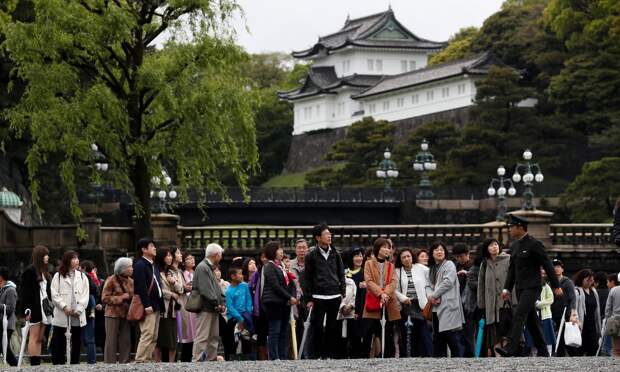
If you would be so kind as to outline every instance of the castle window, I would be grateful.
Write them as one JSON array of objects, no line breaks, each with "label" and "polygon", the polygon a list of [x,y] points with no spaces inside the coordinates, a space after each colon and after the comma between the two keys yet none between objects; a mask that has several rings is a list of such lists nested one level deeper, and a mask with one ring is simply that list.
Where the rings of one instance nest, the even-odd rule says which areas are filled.
[{"label": "castle window", "polygon": [[411,103],[414,105],[418,104],[419,100],[419,95],[417,94],[415,94],[411,96]]},{"label": "castle window", "polygon": [[388,111],[390,108],[390,101],[388,100],[389,101],[384,101],[383,104],[383,111]]},{"label": "castle window", "polygon": [[442,88],[442,98],[446,98],[449,97],[450,93],[450,88],[448,87],[444,87],[446,88]]},{"label": "castle window", "polygon": [[375,62],[375,66],[377,71],[382,71],[383,69],[383,61],[378,59]]},{"label": "castle window", "polygon": [[409,61],[409,71],[412,71],[416,69],[416,61]]},{"label": "castle window", "polygon": [[408,70],[408,62],[406,60],[402,60],[401,63],[401,72],[407,72]]},{"label": "castle window", "polygon": [[397,107],[399,107],[399,108],[404,106],[404,98],[398,98],[397,101]]},{"label": "castle window", "polygon": [[428,91],[426,95],[427,97],[427,101],[433,101],[434,99],[434,91],[430,90],[432,91]]},{"label": "castle window", "polygon": [[368,60],[367,61],[367,67],[368,71],[374,71],[374,60],[370,59]]}]

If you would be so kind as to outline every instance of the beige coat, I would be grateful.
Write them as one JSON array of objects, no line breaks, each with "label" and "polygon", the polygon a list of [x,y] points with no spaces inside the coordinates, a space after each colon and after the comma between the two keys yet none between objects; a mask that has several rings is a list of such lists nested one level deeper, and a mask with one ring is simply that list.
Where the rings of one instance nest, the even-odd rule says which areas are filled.
[{"label": "beige coat", "polygon": [[170,309],[170,306],[174,306],[176,302],[172,299],[174,294],[180,297],[184,292],[184,280],[183,273],[179,270],[170,269],[169,273],[171,273],[176,280],[175,284],[173,285],[169,283],[167,276],[163,270],[160,274],[161,277],[162,291],[164,299],[164,304],[165,308],[162,314],[162,318],[168,318],[169,313],[172,312],[172,318],[176,318],[176,311]]},{"label": "beige coat", "polygon": [[85,310],[88,305],[89,299],[89,282],[86,274],[76,270],[72,282],[70,274],[63,278],[58,271],[54,276],[51,283],[51,293],[54,306],[54,310],[52,322],[54,326],[66,328],[68,324],[68,319],[63,310],[67,306],[71,307],[72,291],[76,301],[76,306],[73,310],[79,313],[80,328],[86,326],[86,317]]},{"label": "beige coat", "polygon": [[486,259],[481,266],[478,277],[477,305],[481,309],[485,309],[485,318],[486,324],[495,324],[499,319],[499,312],[504,302],[501,298],[501,295],[508,272],[510,261],[510,255],[503,252],[498,255],[494,261],[490,259]]},{"label": "beige coat", "polygon": [[[397,285],[398,278],[393,263],[386,261],[384,273],[387,276],[387,265],[391,265],[392,269],[391,282],[383,290],[380,286],[380,277],[379,262],[374,257],[366,261],[364,268],[364,278],[368,291],[378,296],[383,292],[389,296],[389,300],[387,306],[387,320],[391,321],[400,319],[400,305],[396,296],[395,292]],[[365,306],[363,314],[363,318],[374,319],[381,319],[381,311],[368,311]],[[383,282],[387,282],[387,278]]]}]

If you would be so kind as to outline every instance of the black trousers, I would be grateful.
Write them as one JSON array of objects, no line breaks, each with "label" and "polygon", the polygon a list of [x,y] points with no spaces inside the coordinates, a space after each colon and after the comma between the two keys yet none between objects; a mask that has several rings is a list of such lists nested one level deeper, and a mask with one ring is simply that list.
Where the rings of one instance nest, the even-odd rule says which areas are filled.
[{"label": "black trousers", "polygon": [[[7,348],[7,354],[6,358],[7,362],[10,366],[17,366],[17,359],[11,348],[10,342],[13,331],[14,330],[7,330],[7,337],[8,341]],[[0,351],[2,346],[2,337],[1,339],[2,329],[0,324]]]},{"label": "black trousers", "polygon": [[[66,363],[66,344],[67,340],[65,334],[66,328],[54,326],[51,344],[52,365],[62,365]],[[81,327],[75,327],[71,326],[71,364],[79,364],[80,357],[81,335]]]},{"label": "black trousers", "polygon": [[433,312],[432,316],[433,328],[433,357],[447,357],[447,348],[450,347],[451,356],[452,358],[463,357],[462,330],[451,330],[439,332],[439,321],[437,313]]},{"label": "black trousers", "polygon": [[[327,358],[336,359],[337,355],[337,349],[341,346],[337,344],[341,337],[339,333],[342,330],[338,327],[337,316],[341,300],[339,296],[338,298],[327,300],[317,299],[313,299],[313,306],[311,322],[313,342],[314,357],[319,358]],[[325,327],[322,326],[325,321]]]},{"label": "black trousers", "polygon": [[518,354],[521,337],[523,333],[524,325],[527,326],[539,356],[548,356],[547,348],[544,340],[540,323],[536,314],[535,304],[540,294],[541,288],[529,288],[517,292],[518,303],[515,311],[514,311],[512,327],[508,336],[508,344],[506,349],[509,354],[514,355]]}]

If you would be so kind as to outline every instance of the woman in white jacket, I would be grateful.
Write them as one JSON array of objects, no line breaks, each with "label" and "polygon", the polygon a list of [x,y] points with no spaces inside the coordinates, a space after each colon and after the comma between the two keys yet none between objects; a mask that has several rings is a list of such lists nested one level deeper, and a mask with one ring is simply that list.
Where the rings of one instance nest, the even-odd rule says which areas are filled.
[{"label": "woman in white jacket", "polygon": [[66,364],[66,347],[67,343],[66,332],[69,325],[71,333],[71,364],[79,364],[81,337],[81,330],[86,324],[86,317],[85,310],[89,301],[89,284],[87,276],[79,270],[79,260],[76,251],[65,251],[60,267],[51,282],[51,292],[54,309],[52,324],[54,328],[51,344],[52,361],[54,365]]},{"label": "woman in white jacket", "polygon": [[404,247],[397,255],[395,264],[398,281],[395,293],[398,300],[401,305],[400,337],[399,348],[401,357],[430,357],[432,353],[432,338],[427,322],[422,315],[422,310],[426,305],[428,296],[431,292],[428,267],[418,261],[419,255],[428,253],[420,249],[412,250]]}]

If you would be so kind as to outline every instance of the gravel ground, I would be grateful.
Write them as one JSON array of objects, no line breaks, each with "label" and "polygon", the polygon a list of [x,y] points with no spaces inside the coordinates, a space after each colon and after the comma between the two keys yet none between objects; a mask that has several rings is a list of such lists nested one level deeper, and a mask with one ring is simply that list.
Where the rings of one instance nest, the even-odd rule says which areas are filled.
[{"label": "gravel ground", "polygon": [[[35,368],[27,368],[23,370],[44,372],[63,371],[81,372],[102,371],[166,372],[185,371],[251,372],[258,371],[272,372],[297,371],[301,372],[309,370],[334,372],[370,371],[393,372],[414,371],[418,370],[427,372],[432,371],[550,371],[620,371],[620,358],[598,357],[600,358],[514,358],[476,359],[376,359],[354,360],[314,360],[271,362],[217,362],[194,364],[196,363],[107,365],[102,363],[94,365],[81,364],[77,366],[43,366]],[[9,371],[17,369],[0,366],[0,370]]]}]

